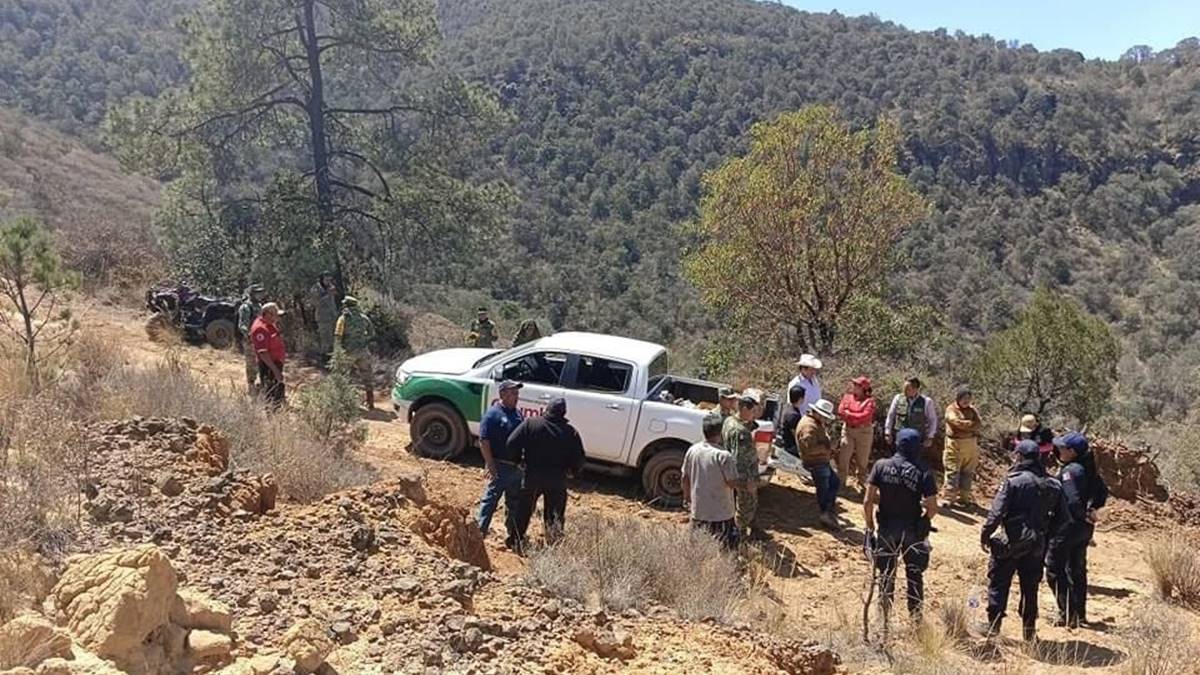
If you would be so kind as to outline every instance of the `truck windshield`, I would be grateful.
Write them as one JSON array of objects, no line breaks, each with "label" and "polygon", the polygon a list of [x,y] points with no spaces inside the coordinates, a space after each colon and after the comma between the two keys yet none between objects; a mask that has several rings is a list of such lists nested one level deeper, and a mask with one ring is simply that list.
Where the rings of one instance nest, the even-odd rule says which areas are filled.
[{"label": "truck windshield", "polygon": [[489,365],[499,361],[502,356],[512,350],[499,350],[480,359],[475,362],[472,367],[474,368],[478,368],[485,365]]},{"label": "truck windshield", "polygon": [[664,349],[651,363],[648,367],[648,382],[647,391],[653,392],[660,382],[667,377],[669,371],[668,352]]}]

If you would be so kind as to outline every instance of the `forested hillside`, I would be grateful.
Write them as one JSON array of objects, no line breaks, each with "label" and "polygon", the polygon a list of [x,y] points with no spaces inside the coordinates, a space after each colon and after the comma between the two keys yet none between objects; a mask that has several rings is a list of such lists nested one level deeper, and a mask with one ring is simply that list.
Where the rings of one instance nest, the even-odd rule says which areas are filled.
[{"label": "forested hillside", "polygon": [[[1200,322],[1200,51],[1192,39],[1165,53],[1133,48],[1120,62],[1087,61],[1072,51],[1041,52],[984,37],[909,31],[878,19],[811,14],[748,0],[440,0],[439,14],[446,39],[442,60],[492,89],[513,117],[512,126],[491,142],[488,176],[505,178],[520,196],[510,231],[461,284],[539,311],[555,326],[612,330],[673,343],[688,342],[721,326],[682,277],[679,261],[690,243],[678,225],[694,217],[703,173],[740,148],[750,124],[809,103],[831,102],[859,124],[885,114],[898,118],[906,140],[905,171],[936,208],[905,237],[902,269],[887,283],[896,306],[927,305],[943,314],[950,334],[963,343],[1007,325],[1036,285],[1061,286],[1119,329],[1126,345],[1120,389],[1126,413],[1144,417],[1182,418],[1199,388],[1193,376],[1200,354],[1193,338]],[[183,77],[173,22],[195,0],[0,0],[0,101],[86,133],[111,103],[133,93],[152,94]]]},{"label": "forested hillside", "polygon": [[966,338],[1003,328],[1037,285],[1063,286],[1129,338],[1122,393],[1138,415],[1183,415],[1195,390],[1187,365],[1200,363],[1191,341],[1200,320],[1200,276],[1193,271],[1200,228],[1200,107],[1200,45],[1193,39],[1164,54],[1133,50],[1120,63],[1088,62],[1072,51],[1037,52],[983,37],[911,32],[878,20],[802,13],[775,5],[729,0],[681,0],[664,2],[521,0],[443,3],[442,18],[456,62],[495,86],[517,118],[516,128],[493,146],[523,198],[507,259],[522,273],[503,275],[503,292],[534,306],[551,306],[568,319],[668,340],[714,325],[695,304],[676,264],[684,242],[673,225],[694,215],[702,173],[736,150],[751,123],[808,103],[831,102],[862,123],[882,114],[897,116],[906,135],[909,176],[935,205],[935,214],[906,236],[904,270],[890,281],[897,303],[927,304],[944,312],[951,327]]}]

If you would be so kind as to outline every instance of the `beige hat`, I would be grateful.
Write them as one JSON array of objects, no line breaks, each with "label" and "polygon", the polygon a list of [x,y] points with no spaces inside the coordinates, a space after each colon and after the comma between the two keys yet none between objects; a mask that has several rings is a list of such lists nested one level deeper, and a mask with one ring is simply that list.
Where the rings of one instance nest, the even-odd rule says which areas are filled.
[{"label": "beige hat", "polygon": [[809,407],[810,411],[827,420],[831,420],[835,418],[835,411],[833,403],[826,399],[820,399]]},{"label": "beige hat", "polygon": [[1039,426],[1039,421],[1036,415],[1030,414],[1026,414],[1021,419],[1018,431],[1021,433],[1031,433]]},{"label": "beige hat", "polygon": [[273,313],[277,315],[282,315],[286,312],[276,303],[272,302],[268,302],[262,306],[261,311],[264,314],[269,313]]},{"label": "beige hat", "polygon": [[754,388],[747,388],[740,394],[740,400],[752,402],[755,405],[761,405],[763,400],[763,394],[761,390]]},{"label": "beige hat", "polygon": [[810,354],[802,354],[799,360],[796,361],[795,366],[802,368],[808,368],[821,369],[823,366],[821,360],[814,355]]}]

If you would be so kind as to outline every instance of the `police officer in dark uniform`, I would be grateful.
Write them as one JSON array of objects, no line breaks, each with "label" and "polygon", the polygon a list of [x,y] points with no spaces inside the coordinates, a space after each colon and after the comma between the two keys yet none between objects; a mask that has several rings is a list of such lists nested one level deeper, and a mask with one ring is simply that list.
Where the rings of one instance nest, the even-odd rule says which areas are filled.
[{"label": "police officer in dark uniform", "polygon": [[1056,624],[1075,628],[1086,621],[1087,567],[1087,549],[1095,531],[1096,511],[1106,505],[1108,489],[1098,472],[1086,436],[1077,432],[1071,432],[1052,440],[1062,468],[1058,476],[1072,521],[1050,541],[1045,561],[1048,584],[1055,595],[1058,611]]},{"label": "police officer in dark uniform", "polygon": [[866,525],[866,544],[880,575],[880,601],[886,622],[893,602],[897,561],[903,560],[907,587],[907,604],[910,615],[919,621],[922,610],[924,592],[923,575],[930,562],[929,534],[931,530],[931,520],[937,513],[937,487],[933,474],[921,461],[923,438],[920,432],[913,429],[903,429],[897,435],[897,449],[893,457],[875,462],[870,472],[864,502],[864,514]]},{"label": "police officer in dark uniform", "polygon": [[1006,610],[1013,575],[1018,576],[1021,595],[1019,609],[1023,627],[1023,637],[1027,642],[1036,639],[1037,594],[1043,571],[1043,559],[1049,538],[1061,531],[1070,520],[1060,481],[1047,475],[1040,458],[1040,451],[1037,442],[1027,440],[1019,443],[1016,448],[1018,459],[1007,475],[996,496],[981,533],[981,545],[990,556],[988,572],[987,631],[989,636],[997,634]]}]

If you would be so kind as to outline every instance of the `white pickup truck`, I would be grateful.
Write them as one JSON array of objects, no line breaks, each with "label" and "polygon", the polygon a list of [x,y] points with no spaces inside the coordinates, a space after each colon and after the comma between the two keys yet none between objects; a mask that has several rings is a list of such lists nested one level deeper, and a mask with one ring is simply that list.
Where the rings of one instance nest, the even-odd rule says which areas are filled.
[{"label": "white pickup truck", "polygon": [[[646,495],[665,504],[678,504],[681,494],[680,469],[685,449],[702,438],[701,419],[718,402],[719,384],[669,375],[667,350],[660,345],[616,336],[566,331],[507,350],[459,348],[435,351],[411,358],[399,366],[391,395],[399,416],[410,423],[414,449],[423,456],[448,460],[460,454],[476,441],[482,415],[498,397],[498,384],[507,378],[523,383],[518,404],[523,416],[541,414],[550,400],[559,396],[567,401],[568,417],[581,435],[590,468],[624,474],[640,473]],[[766,402],[755,438],[764,470],[769,457],[777,403],[773,398]]]}]

